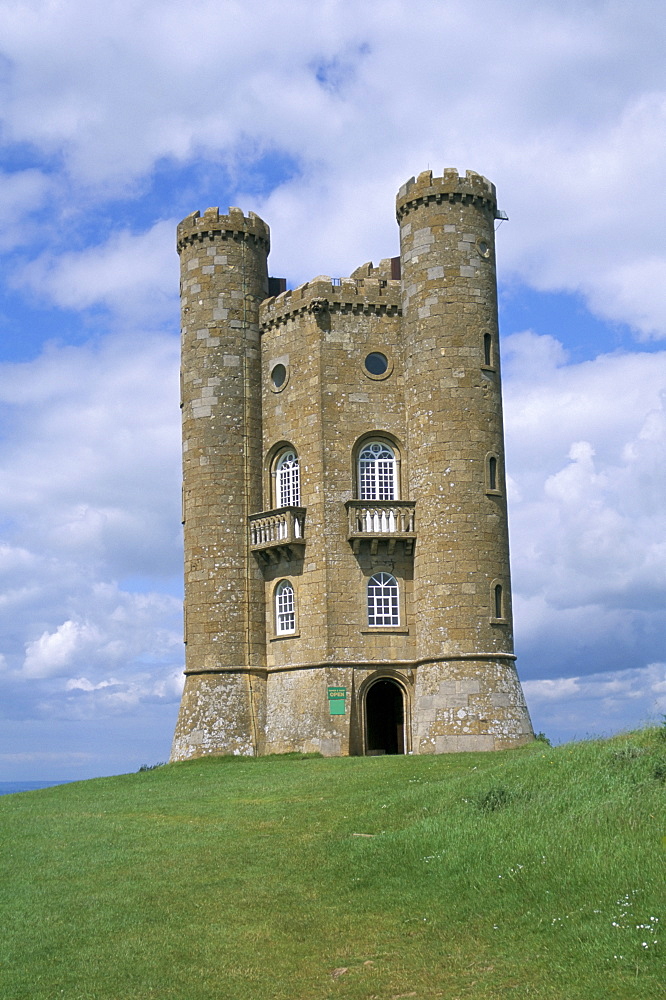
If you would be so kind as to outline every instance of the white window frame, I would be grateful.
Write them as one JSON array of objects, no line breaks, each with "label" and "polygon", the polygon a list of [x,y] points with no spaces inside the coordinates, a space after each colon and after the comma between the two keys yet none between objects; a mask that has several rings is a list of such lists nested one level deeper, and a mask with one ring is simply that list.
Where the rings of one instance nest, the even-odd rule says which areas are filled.
[{"label": "white window frame", "polygon": [[276,464],[276,474],[275,485],[276,493],[275,502],[276,508],[291,507],[300,507],[300,473],[298,456],[294,448],[285,451],[280,455]]},{"label": "white window frame", "polygon": [[367,614],[369,627],[400,627],[400,594],[398,581],[392,574],[381,571],[376,573],[368,580],[367,589]]},{"label": "white window frame", "polygon": [[360,500],[371,502],[389,502],[398,500],[398,486],[397,461],[394,449],[384,441],[378,440],[368,440],[361,447],[358,459],[358,496]]},{"label": "white window frame", "polygon": [[296,633],[296,606],[295,591],[292,583],[288,580],[283,580],[277,586],[275,592],[275,629],[277,635],[286,635]]}]

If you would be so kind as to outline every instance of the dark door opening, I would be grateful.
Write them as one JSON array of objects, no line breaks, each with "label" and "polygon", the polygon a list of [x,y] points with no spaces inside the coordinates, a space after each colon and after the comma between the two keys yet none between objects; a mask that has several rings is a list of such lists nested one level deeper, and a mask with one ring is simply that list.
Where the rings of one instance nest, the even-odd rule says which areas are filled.
[{"label": "dark door opening", "polygon": [[404,698],[402,690],[397,683],[389,679],[376,681],[369,689],[365,697],[366,720],[366,754],[371,755],[388,754],[393,755],[405,753],[404,725]]}]

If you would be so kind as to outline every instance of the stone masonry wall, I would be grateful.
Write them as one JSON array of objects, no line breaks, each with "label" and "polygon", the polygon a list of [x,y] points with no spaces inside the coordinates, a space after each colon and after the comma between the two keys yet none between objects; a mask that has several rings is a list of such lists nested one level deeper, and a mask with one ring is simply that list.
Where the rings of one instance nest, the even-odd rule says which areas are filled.
[{"label": "stone masonry wall", "polygon": [[[183,464],[183,514],[185,538],[185,600],[186,684],[176,736],[177,744],[193,730],[204,735],[199,746],[256,753],[257,727],[254,717],[264,706],[254,707],[248,667],[265,667],[263,580],[248,547],[247,516],[261,501],[261,445],[259,304],[267,295],[268,228],[255,214],[245,218],[239,208],[220,216],[218,209],[210,209],[202,216],[194,212],[178,228],[178,245],[181,261]],[[201,680],[200,674],[234,672],[233,677]]]},{"label": "stone masonry wall", "polygon": [[[406,418],[409,436],[411,489],[418,500],[419,538],[414,562],[416,630],[419,664],[414,707],[419,752],[440,752],[450,746],[482,749],[519,741],[532,732],[514,667],[497,312],[494,227],[496,202],[494,186],[472,171],[461,177],[454,170],[434,179],[429,170],[400,188],[396,204],[401,230],[404,344],[406,363]],[[488,698],[499,685],[503,696],[510,692],[509,705],[492,705]],[[493,483],[490,479],[490,459],[495,463]]]},{"label": "stone masonry wall", "polygon": [[[172,759],[211,753],[321,752],[325,755],[363,754],[369,750],[366,697],[377,681],[401,693],[404,718],[399,752],[429,753],[496,749],[526,742],[533,734],[514,664],[494,246],[495,190],[481,175],[446,170],[441,178],[425,172],[402,187],[397,198],[401,256],[357,268],[349,279],[320,278],[267,299],[268,229],[260,219],[233,209],[224,217],[215,209],[188,217],[179,228],[183,317],[183,407],[187,676]],[[398,459],[398,501],[416,515],[410,537],[358,533],[353,517],[358,501],[357,463],[360,447],[370,439],[388,443]],[[276,461],[287,447],[299,454],[302,539],[252,550],[247,523],[280,507],[275,490]],[[381,570],[395,576],[400,588],[400,625],[368,626],[367,580]],[[296,631],[277,634],[275,592],[283,579],[293,584],[296,601]],[[329,687],[346,689],[345,715],[332,714],[327,696]],[[372,351],[388,358],[387,371],[373,375],[364,362]],[[284,365],[284,378],[272,377]]]}]

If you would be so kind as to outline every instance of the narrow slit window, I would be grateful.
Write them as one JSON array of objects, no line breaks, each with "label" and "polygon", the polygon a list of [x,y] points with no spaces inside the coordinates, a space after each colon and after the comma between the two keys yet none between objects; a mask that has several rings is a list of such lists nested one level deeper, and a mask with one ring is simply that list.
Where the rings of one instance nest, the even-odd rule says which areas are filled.
[{"label": "narrow slit window", "polygon": [[381,572],[376,574],[369,580],[367,590],[368,626],[399,626],[400,622],[399,611],[399,593],[397,580],[390,574]]},{"label": "narrow slit window", "polygon": [[484,364],[489,367],[493,366],[492,365],[492,339],[490,333],[486,332],[483,337],[484,349]]},{"label": "narrow slit window", "polygon": [[497,458],[494,456],[490,456],[488,464],[488,484],[490,490],[497,490]]},{"label": "narrow slit window", "polygon": [[494,617],[497,619],[501,619],[504,617],[503,612],[503,591],[501,583],[494,586]]},{"label": "narrow slit window", "polygon": [[287,634],[295,632],[296,621],[295,618],[295,597],[293,585],[288,581],[284,581],[278,585],[276,592],[276,630],[277,634]]}]

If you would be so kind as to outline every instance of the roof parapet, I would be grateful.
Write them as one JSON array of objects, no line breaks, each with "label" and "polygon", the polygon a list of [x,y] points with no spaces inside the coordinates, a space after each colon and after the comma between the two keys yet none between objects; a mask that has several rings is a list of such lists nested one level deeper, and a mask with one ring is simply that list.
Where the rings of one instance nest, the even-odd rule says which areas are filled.
[{"label": "roof parapet", "polygon": [[494,214],[497,209],[496,190],[494,185],[485,177],[469,169],[462,177],[455,168],[446,168],[441,177],[434,177],[431,170],[423,171],[416,178],[412,177],[400,188],[396,198],[396,212],[399,223],[405,214],[422,204],[447,200],[476,201],[485,204]]},{"label": "roof parapet", "polygon": [[265,245],[267,254],[270,247],[270,231],[267,224],[253,212],[249,212],[247,218],[239,207],[231,206],[226,214],[220,214],[218,206],[206,209],[202,216],[198,210],[192,213],[182,220],[177,229],[177,247],[179,252],[188,244],[221,237],[223,233],[230,237],[237,234],[252,238]]},{"label": "roof parapet", "polygon": [[323,274],[295,288],[265,300],[260,307],[260,324],[267,328],[283,323],[290,317],[306,312],[336,311],[343,312],[385,312],[398,315],[401,307],[400,281],[374,277],[355,277],[356,271],[352,277],[335,279]]}]

